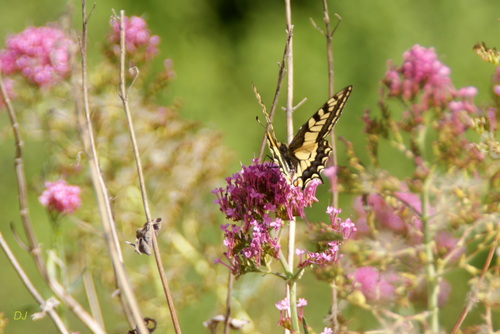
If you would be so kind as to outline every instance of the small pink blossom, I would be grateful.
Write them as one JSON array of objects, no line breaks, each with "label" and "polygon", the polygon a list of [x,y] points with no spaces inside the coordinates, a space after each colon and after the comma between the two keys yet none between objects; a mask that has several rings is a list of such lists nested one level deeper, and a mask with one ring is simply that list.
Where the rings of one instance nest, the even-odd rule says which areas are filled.
[{"label": "small pink blossom", "polygon": [[307,306],[308,303],[306,299],[304,298],[299,298],[296,303],[298,318],[301,323],[304,315],[304,307]]},{"label": "small pink blossom", "polygon": [[288,298],[284,298],[284,299],[280,301],[275,304],[276,308],[280,311],[280,318],[277,324],[286,328],[290,326],[289,325],[291,321],[289,313],[289,309],[290,305]]},{"label": "small pink blossom", "polygon": [[280,301],[275,304],[276,308],[281,311],[286,310],[290,307],[288,298],[284,298],[284,299]]},{"label": "small pink blossom", "polygon": [[[288,298],[284,298],[284,299],[276,303],[275,302],[275,306],[280,312],[280,317],[278,325],[288,328],[290,324],[291,320],[289,314],[290,302]],[[304,313],[303,307],[307,305],[307,300],[304,298],[298,298],[296,305],[297,309],[297,313],[299,321],[302,321]]]},{"label": "small pink blossom", "polygon": [[48,87],[64,79],[68,76],[70,68],[69,61],[69,47],[72,42],[67,38],[62,30],[56,28],[44,26],[46,27],[29,27],[19,34],[9,36],[6,41],[6,49],[0,51],[0,70],[6,74],[10,74],[19,73],[33,83],[41,87]]},{"label": "small pink blossom", "polygon": [[81,206],[80,191],[80,187],[76,186],[68,185],[65,180],[61,180],[54,182],[46,182],[45,185],[46,188],[39,198],[40,203],[50,211],[66,214],[70,214],[77,210]]},{"label": "small pink blossom", "polygon": [[297,307],[303,307],[307,305],[308,303],[306,299],[304,298],[299,298],[297,301]]},{"label": "small pink blossom", "polygon": [[321,333],[319,334],[332,334],[334,333],[332,329],[328,327],[325,327]]}]

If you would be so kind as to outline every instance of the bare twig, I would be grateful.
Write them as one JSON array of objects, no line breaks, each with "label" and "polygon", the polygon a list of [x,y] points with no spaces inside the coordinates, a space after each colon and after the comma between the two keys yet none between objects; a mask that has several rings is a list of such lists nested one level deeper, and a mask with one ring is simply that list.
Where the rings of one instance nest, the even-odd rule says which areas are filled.
[{"label": "bare twig", "polygon": [[[332,30],[330,24],[330,16],[328,8],[327,0],[322,0],[323,4],[324,14],[325,31],[322,33],[325,37],[326,41],[327,56],[328,72],[328,93],[329,97],[333,96],[335,90],[334,87],[334,63],[333,54],[332,39],[333,35],[341,21],[341,17],[337,14],[336,16],[338,20],[336,25]],[[335,166],[337,165],[336,137],[335,133],[335,129],[333,128],[330,134],[330,140],[332,148],[331,157],[331,164]],[[334,190],[333,193],[332,206],[338,208],[338,191]]]},{"label": "bare twig", "polygon": [[108,250],[112,261],[120,291],[120,296],[126,300],[126,304],[130,309],[134,322],[129,325],[137,329],[140,334],[146,334],[149,332],[145,325],[136,299],[134,295],[124,268],[123,259],[109,200],[107,189],[100,171],[90,115],[89,98],[87,86],[87,65],[86,61],[87,43],[87,33],[88,17],[86,14],[86,1],[82,0],[82,37],[80,45],[80,49],[82,58],[82,85],[83,107],[85,115],[85,127],[82,127],[82,136],[84,143],[85,151],[88,156],[90,169],[91,178],[95,191],[100,216],[104,232]]},{"label": "bare twig", "polygon": [[15,168],[17,184],[19,194],[18,196],[19,208],[21,219],[25,233],[28,239],[28,245],[30,253],[32,254],[38,268],[43,270],[42,275],[47,276],[43,259],[41,256],[41,251],[37,240],[33,230],[28,208],[26,179],[25,174],[23,160],[23,147],[24,145],[21,134],[15,111],[4,85],[1,73],[0,71],[0,92],[5,104],[13,132],[16,151],[15,156]]},{"label": "bare twig", "polygon": [[[32,283],[28,277],[15,257],[7,243],[3,237],[2,233],[0,233],[0,245],[5,253],[9,261],[25,286],[40,306],[46,305],[46,301],[38,291]],[[46,311],[54,323],[60,333],[67,334],[69,333],[61,319],[57,313],[53,308],[48,308]]]},{"label": "bare twig", "polygon": [[231,304],[231,298],[232,294],[233,282],[234,279],[232,274],[230,270],[229,269],[228,280],[228,287],[226,305],[226,309],[224,321],[224,334],[229,334],[230,326]]},{"label": "bare twig", "polygon": [[[120,12],[120,96],[126,117],[136,165],[144,211],[147,223],[151,222],[148,197],[146,189],[141,160],[138,147],[132,118],[128,101],[128,89],[126,88],[125,77],[125,59],[126,49],[124,12],[122,9]],[[152,233],[153,249],[158,270],[166,298],[175,332],[179,334],[181,331],[178,319],[173,301],[161,259],[161,255],[159,249],[156,237],[156,233]],[[138,69],[134,78],[132,84],[136,79],[138,75]]]}]

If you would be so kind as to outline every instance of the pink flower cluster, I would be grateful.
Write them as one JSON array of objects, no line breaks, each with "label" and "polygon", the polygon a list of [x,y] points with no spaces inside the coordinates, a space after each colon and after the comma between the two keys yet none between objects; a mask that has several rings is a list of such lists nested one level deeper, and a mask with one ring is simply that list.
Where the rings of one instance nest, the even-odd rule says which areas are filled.
[{"label": "pink flower cluster", "polygon": [[[439,120],[441,126],[453,129],[458,136],[471,124],[468,115],[475,113],[478,109],[473,102],[478,90],[474,87],[465,87],[455,90],[450,77],[450,69],[438,60],[434,48],[425,48],[419,45],[415,45],[403,54],[403,64],[398,67],[389,62],[388,69],[383,80],[384,84],[389,88],[389,96],[399,97],[409,104],[409,110],[404,112],[403,118],[406,122],[406,127],[410,130],[424,122],[424,113],[432,107],[449,109],[450,114],[446,114]],[[370,120],[365,118],[365,122]]]},{"label": "pink flower cluster", "polygon": [[64,79],[68,75],[70,70],[68,49],[72,42],[71,40],[67,38],[62,30],[51,27],[29,27],[19,34],[8,36],[6,43],[6,49],[0,51],[0,70],[2,73],[9,74],[19,73],[26,78],[32,83],[42,87],[50,86]]},{"label": "pink flower cluster", "polygon": [[280,247],[277,236],[271,236],[271,231],[277,231],[282,225],[284,220],[290,220],[296,215],[304,216],[304,208],[317,200],[314,195],[318,183],[312,182],[303,192],[299,187],[295,187],[288,184],[277,166],[271,163],[263,163],[243,167],[241,171],[226,179],[227,184],[226,188],[217,188],[212,192],[218,197],[215,201],[228,220],[241,221],[241,225],[237,224],[222,224],[221,229],[224,233],[224,244],[227,250],[224,254],[229,262],[231,271],[238,276],[249,271],[254,271],[261,265],[265,255],[277,258],[279,253]]},{"label": "pink flower cluster", "polygon": [[434,48],[426,48],[419,45],[415,45],[403,54],[403,62],[402,66],[396,67],[389,62],[389,69],[383,81],[389,87],[391,96],[401,96],[404,100],[413,101],[422,89],[423,92],[422,101],[423,108],[426,109],[430,106],[443,106],[450,100],[453,87],[449,75],[451,70],[439,61],[435,52]]},{"label": "pink flower cluster", "polygon": [[[316,252],[308,252],[297,248],[296,253],[299,257],[299,262],[298,267],[302,268],[315,264],[313,265],[325,266],[330,265],[338,261],[339,257],[339,240],[332,240],[325,242],[321,242],[319,246],[320,250]],[[325,236],[330,234],[329,232],[334,235],[341,235],[341,239],[346,240],[350,238],[351,236],[357,229],[354,224],[349,218],[343,221],[337,215],[341,213],[341,209],[336,209],[332,207],[328,207],[326,212],[329,214],[331,223],[328,227],[328,231],[323,231]]]},{"label": "pink flower cluster", "polygon": [[[153,58],[158,52],[157,47],[160,41],[159,35],[151,35],[146,22],[143,18],[135,16],[124,18],[125,30],[125,44],[126,50],[129,54],[134,55],[140,53],[144,58],[146,60]],[[119,55],[120,31],[120,21],[116,19],[112,19],[110,22],[112,28],[112,32],[109,36],[109,40],[113,45],[113,50],[116,55]]]},{"label": "pink flower cluster", "polygon": [[80,187],[76,186],[68,185],[65,180],[61,180],[54,182],[45,182],[45,190],[39,198],[40,203],[50,211],[53,212],[65,214],[71,214],[79,208],[81,204],[80,193]]}]

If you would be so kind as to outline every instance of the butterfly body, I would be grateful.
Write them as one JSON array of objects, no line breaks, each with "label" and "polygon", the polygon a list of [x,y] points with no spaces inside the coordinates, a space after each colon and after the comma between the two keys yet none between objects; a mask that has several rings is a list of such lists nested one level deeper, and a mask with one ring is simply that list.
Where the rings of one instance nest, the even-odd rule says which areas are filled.
[{"label": "butterfly body", "polygon": [[337,121],[352,91],[352,86],[348,86],[330,98],[299,130],[289,145],[284,144],[277,141],[275,136],[274,131],[269,119],[266,114],[269,129],[266,133],[267,142],[272,154],[272,157],[289,183],[304,189],[308,183],[314,179],[321,179],[320,172],[324,168],[332,149],[326,138]]}]

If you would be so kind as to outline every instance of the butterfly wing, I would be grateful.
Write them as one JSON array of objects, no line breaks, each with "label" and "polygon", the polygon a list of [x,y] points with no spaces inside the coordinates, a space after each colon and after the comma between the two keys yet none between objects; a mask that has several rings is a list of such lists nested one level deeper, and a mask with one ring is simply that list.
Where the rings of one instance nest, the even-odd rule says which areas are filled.
[{"label": "butterfly wing", "polygon": [[291,176],[293,173],[293,166],[289,158],[288,149],[287,145],[279,142],[276,138],[274,130],[268,114],[264,111],[267,123],[266,138],[268,146],[271,152],[272,158],[275,164],[279,167],[281,172],[284,176],[288,183],[292,184]]},{"label": "butterfly wing", "polygon": [[352,91],[352,86],[348,86],[330,98],[300,129],[288,147],[286,155],[282,155],[282,159],[289,160],[289,165],[293,170],[293,177],[292,184],[304,188],[312,180],[318,178],[321,180],[320,171],[324,168],[332,149],[326,138],[339,118],[344,107]]}]

